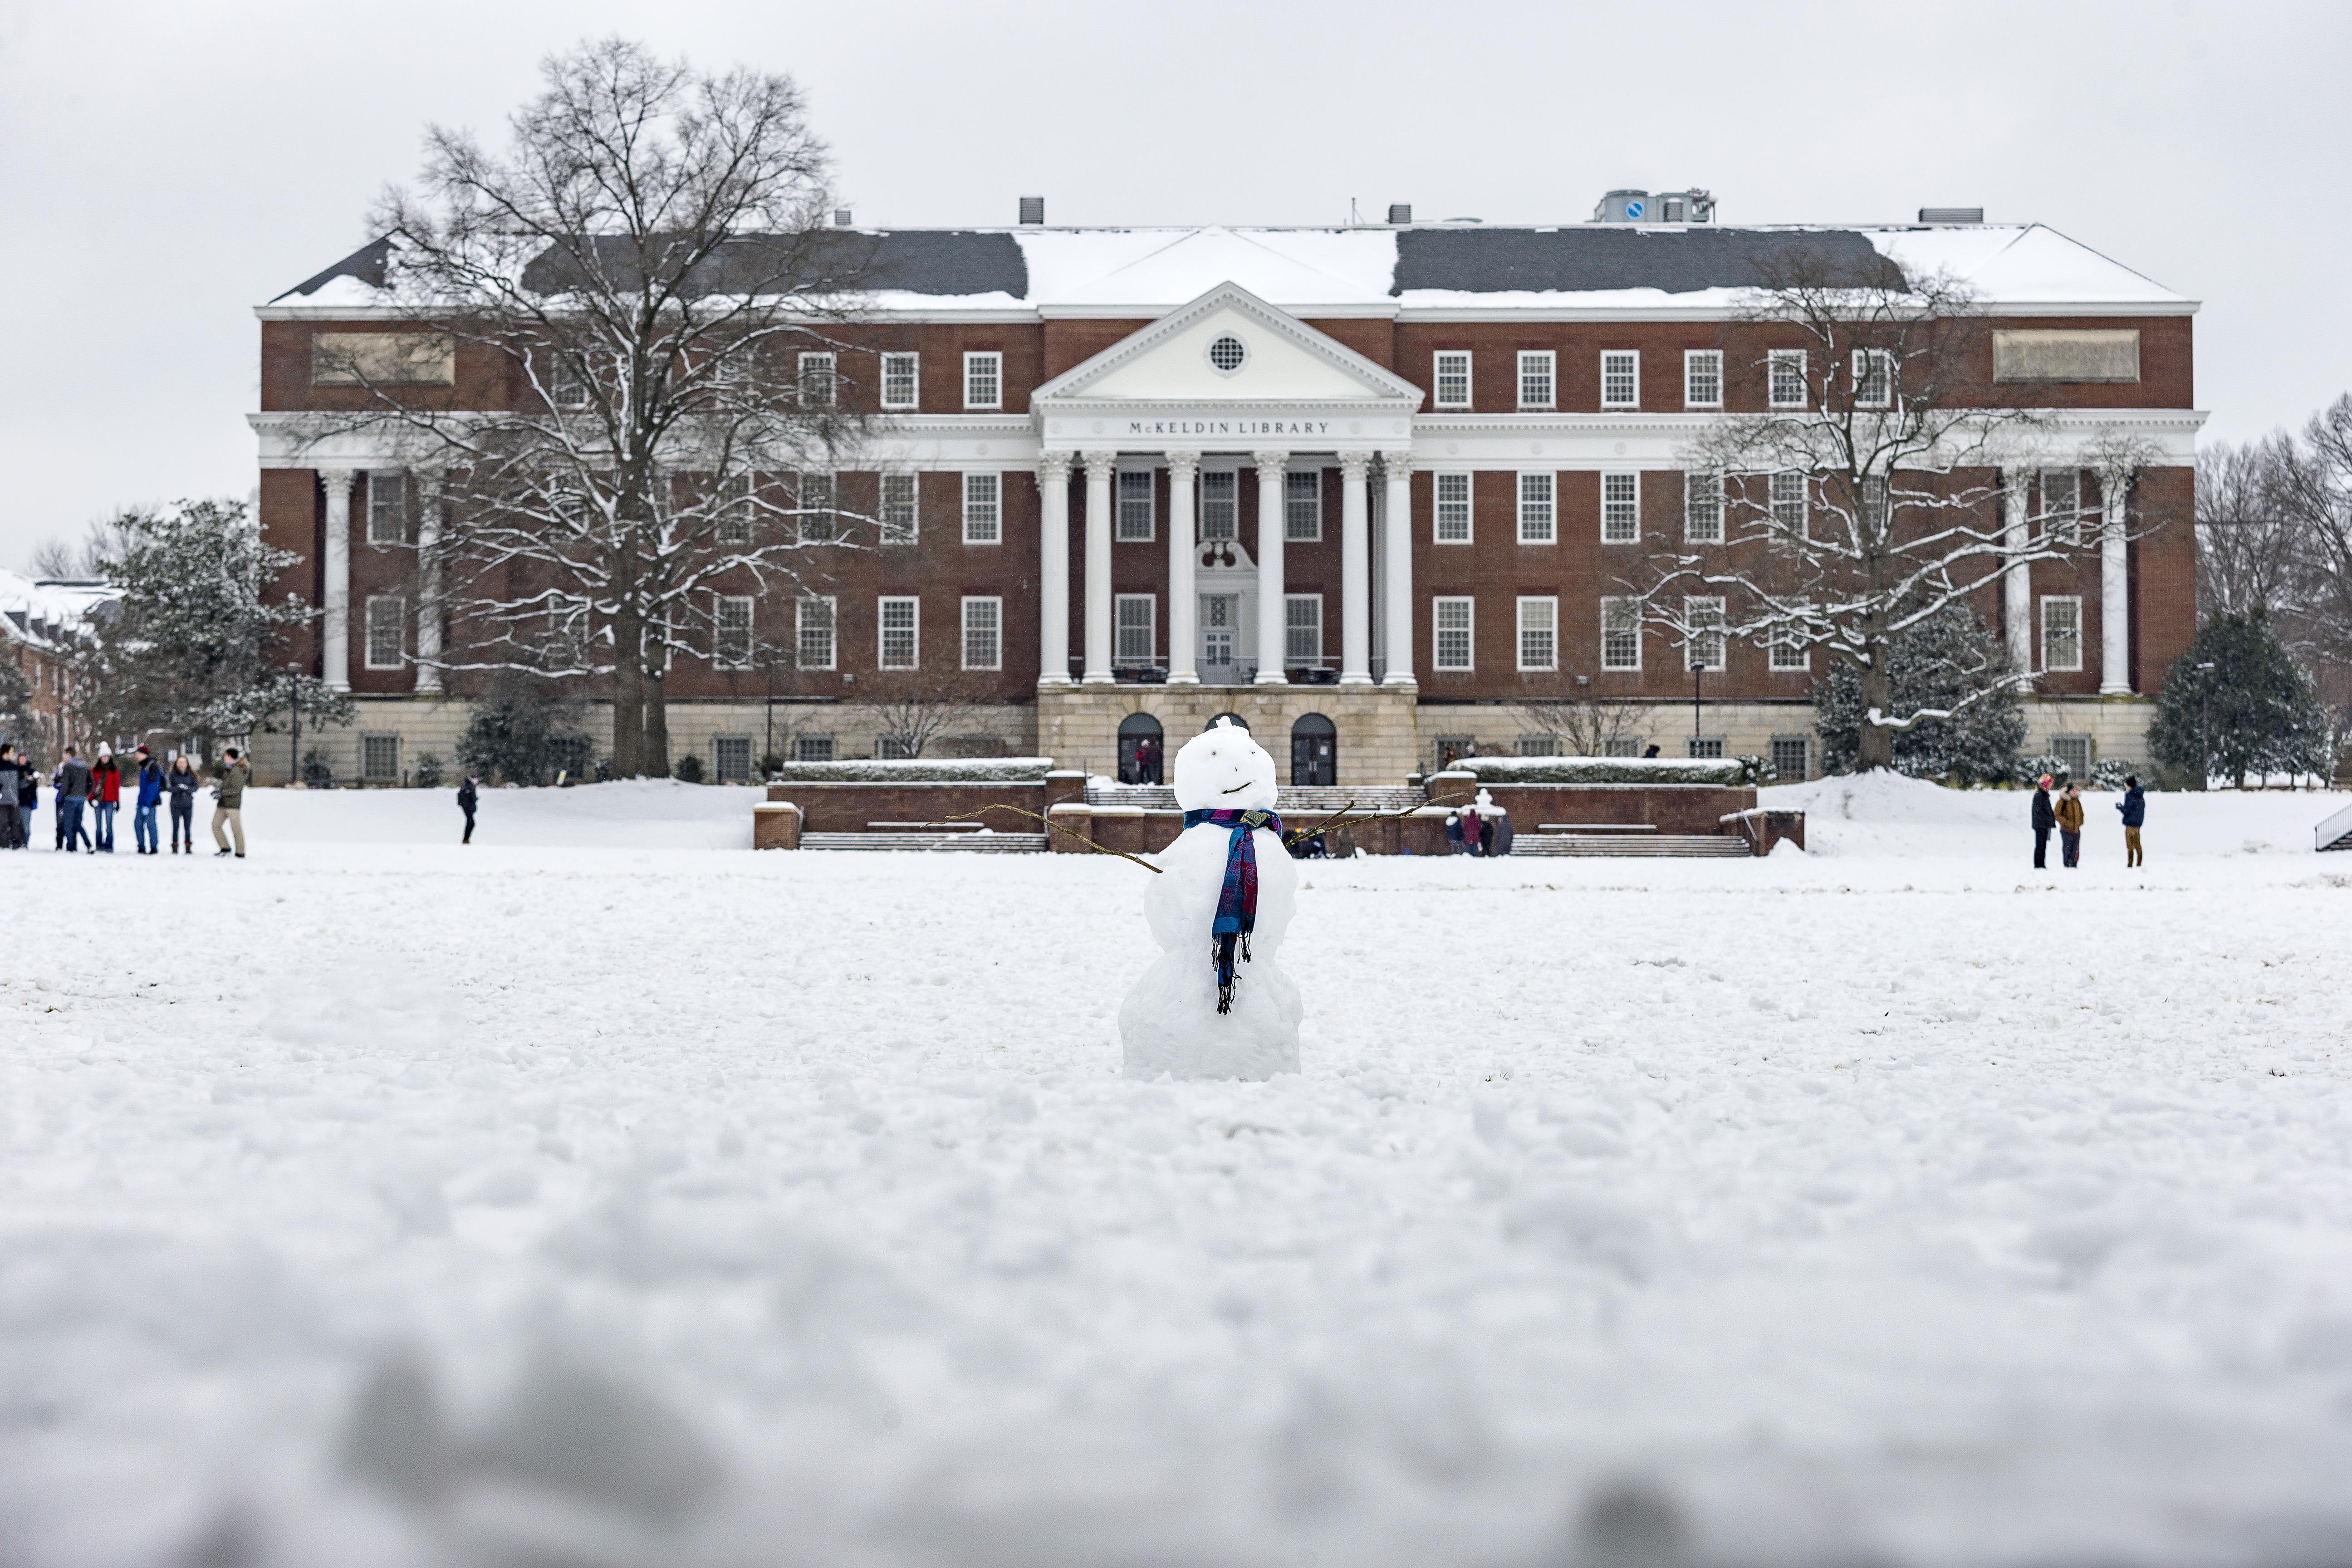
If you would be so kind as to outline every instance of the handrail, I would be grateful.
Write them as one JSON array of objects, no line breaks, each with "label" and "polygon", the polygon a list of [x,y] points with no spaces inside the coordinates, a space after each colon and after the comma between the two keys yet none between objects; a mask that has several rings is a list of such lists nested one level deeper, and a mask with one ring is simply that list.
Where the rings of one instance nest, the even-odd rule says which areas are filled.
[{"label": "handrail", "polygon": [[2315,851],[2325,851],[2340,847],[2352,847],[2352,806],[2348,806],[2330,816],[2315,828]]}]

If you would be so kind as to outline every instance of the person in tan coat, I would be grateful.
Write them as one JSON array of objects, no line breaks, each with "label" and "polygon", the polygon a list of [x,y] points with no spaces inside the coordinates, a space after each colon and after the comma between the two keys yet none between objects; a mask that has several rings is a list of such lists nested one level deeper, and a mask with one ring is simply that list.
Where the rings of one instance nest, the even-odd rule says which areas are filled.
[{"label": "person in tan coat", "polygon": [[217,803],[212,820],[212,833],[217,846],[216,858],[231,855],[229,830],[234,832],[236,858],[245,858],[246,843],[241,819],[242,796],[250,781],[251,769],[233,746],[226,751],[226,763],[215,775],[214,791]]},{"label": "person in tan coat", "polygon": [[2063,865],[2068,868],[2078,868],[2084,814],[2077,785],[2070,780],[2053,807],[2053,814],[2061,835]]}]

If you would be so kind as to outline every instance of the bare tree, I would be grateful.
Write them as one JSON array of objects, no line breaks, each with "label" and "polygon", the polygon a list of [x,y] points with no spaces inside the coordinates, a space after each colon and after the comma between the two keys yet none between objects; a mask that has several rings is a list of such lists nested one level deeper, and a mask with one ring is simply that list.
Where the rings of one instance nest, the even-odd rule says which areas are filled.
[{"label": "bare tree", "polygon": [[922,670],[879,675],[867,696],[878,722],[877,738],[891,755],[908,758],[921,757],[931,744],[960,729],[992,700],[989,691],[958,670]]},{"label": "bare tree", "polygon": [[[1761,344],[1754,363],[1732,368],[1759,377],[1769,389],[1769,411],[1714,420],[1684,454],[1692,492],[1679,539],[1651,539],[1645,580],[1633,585],[1643,616],[1688,650],[1729,640],[1827,651],[1858,671],[1864,711],[1857,762],[1864,770],[1893,766],[1895,731],[1952,710],[1898,711],[1888,661],[1896,637],[2037,561],[2074,557],[2097,547],[2097,531],[2062,496],[2020,531],[2009,528],[2000,468],[2029,460],[2043,437],[2042,416],[2006,398],[1987,375],[1989,335],[1969,289],[1948,277],[1909,273],[1884,257],[1797,247],[1763,270],[1731,341]],[[2118,449],[2093,464],[2115,476],[2150,454]],[[1988,669],[1978,701],[2011,677]]]},{"label": "bare tree", "polygon": [[1631,753],[1643,737],[1648,710],[1642,705],[1595,695],[1588,675],[1570,672],[1572,684],[1563,695],[1526,699],[1517,705],[1517,715],[1529,732],[1547,738],[1566,755],[1599,757]]},{"label": "bare tree", "polygon": [[2311,660],[2340,668],[2352,667],[2352,395],[2345,395],[2308,421],[2300,443],[2286,443],[2281,469],[2284,506],[2294,522],[2297,542],[2294,604],[2286,607],[2290,645]]},{"label": "bare tree", "polygon": [[2283,618],[2295,608],[2305,536],[2292,476],[2296,458],[2293,439],[2281,431],[2240,447],[2219,442],[2199,452],[2196,468],[2195,498],[2200,614],[2242,613],[2260,606]]},{"label": "bare tree", "polygon": [[511,117],[509,150],[493,155],[464,132],[433,128],[420,191],[388,192],[373,219],[394,239],[385,278],[408,334],[320,334],[314,368],[367,393],[358,411],[312,421],[318,437],[364,429],[433,478],[440,537],[420,560],[422,613],[450,621],[443,668],[511,669],[611,681],[613,770],[621,776],[667,772],[666,672],[674,655],[726,661],[729,643],[748,634],[722,605],[795,583],[818,552],[856,548],[861,520],[843,513],[830,484],[861,427],[839,394],[853,367],[835,331],[866,258],[859,239],[822,228],[828,163],[792,79],[742,69],[707,75],[614,38],[546,61],[543,91]]}]

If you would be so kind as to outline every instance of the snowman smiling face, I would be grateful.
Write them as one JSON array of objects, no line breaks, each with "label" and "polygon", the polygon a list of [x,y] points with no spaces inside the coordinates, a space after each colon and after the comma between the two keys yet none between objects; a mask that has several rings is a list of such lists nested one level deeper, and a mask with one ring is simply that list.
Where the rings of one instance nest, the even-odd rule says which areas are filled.
[{"label": "snowman smiling face", "polygon": [[1183,810],[1274,810],[1278,803],[1274,759],[1244,730],[1222,718],[1214,725],[1185,744],[1176,755],[1173,790]]}]

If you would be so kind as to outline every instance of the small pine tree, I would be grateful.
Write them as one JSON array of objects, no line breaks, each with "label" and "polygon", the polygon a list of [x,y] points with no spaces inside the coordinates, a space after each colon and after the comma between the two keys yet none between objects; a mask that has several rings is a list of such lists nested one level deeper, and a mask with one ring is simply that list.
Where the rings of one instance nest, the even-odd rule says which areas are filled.
[{"label": "small pine tree", "polygon": [[2160,692],[2149,732],[2150,751],[2158,762],[2199,780],[2224,774],[2242,789],[2249,774],[2326,773],[2333,766],[2327,716],[2313,681],[2295,663],[2260,606],[2248,611],[2216,613],[2202,623],[2189,650],[2174,662]]},{"label": "small pine tree", "polygon": [[[1963,783],[2005,781],[2011,775],[2027,728],[2010,683],[1998,678],[2006,670],[2006,649],[1967,605],[1954,605],[1910,627],[1893,641],[1890,658],[1894,712],[1908,714],[1948,711],[1948,717],[1923,718],[1894,733],[1895,767],[1909,776],[1956,779]],[[1848,772],[1857,764],[1864,705],[1860,673],[1841,660],[1813,689],[1825,771]]]},{"label": "small pine tree", "polygon": [[584,740],[580,722],[580,704],[528,676],[502,675],[475,710],[458,744],[458,760],[467,772],[487,779],[530,785],[551,784],[557,772],[576,757]]}]

